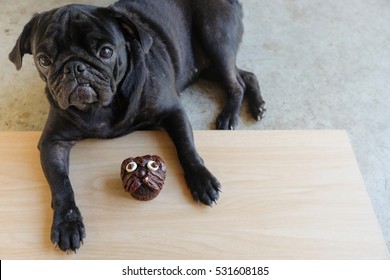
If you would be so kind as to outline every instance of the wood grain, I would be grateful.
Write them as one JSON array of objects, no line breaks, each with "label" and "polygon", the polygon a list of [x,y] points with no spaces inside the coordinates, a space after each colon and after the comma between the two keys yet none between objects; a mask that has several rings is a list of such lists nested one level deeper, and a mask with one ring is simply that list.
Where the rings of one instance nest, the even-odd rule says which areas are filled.
[{"label": "wood grain", "polygon": [[[83,214],[87,235],[84,246],[75,254],[67,255],[52,247],[49,238],[52,215],[50,204],[50,192],[40,167],[39,154],[36,146],[41,132],[0,132],[0,259],[385,259],[389,258],[385,245],[368,197],[347,135],[345,131],[195,131],[195,137],[197,146],[208,167],[221,181],[223,189],[218,205],[211,208],[199,205],[193,202],[183,178],[183,172],[178,162],[174,147],[164,132],[143,132],[112,140],[86,140],[78,143],[72,151],[70,174],[79,208]],[[136,200],[123,190],[119,174],[119,167],[124,158],[147,154],[159,154],[167,163],[168,169],[166,183],[160,195],[152,201],[142,202]]]}]

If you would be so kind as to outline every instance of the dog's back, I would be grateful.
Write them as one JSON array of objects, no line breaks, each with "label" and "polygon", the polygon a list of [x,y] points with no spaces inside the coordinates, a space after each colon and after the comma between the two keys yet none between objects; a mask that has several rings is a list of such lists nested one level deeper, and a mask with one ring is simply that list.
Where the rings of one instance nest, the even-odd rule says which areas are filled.
[{"label": "dog's back", "polygon": [[210,44],[224,43],[224,39],[229,37],[235,54],[241,41],[243,29],[242,24],[242,10],[241,6],[237,0],[195,0],[122,0],[113,5],[114,9],[131,15],[153,37],[154,41],[152,48],[160,50],[167,50],[172,61],[166,61],[173,64],[176,80],[176,87],[178,91],[182,91],[186,86],[196,79],[203,70],[210,66],[210,57],[215,55],[211,52],[208,52]]}]

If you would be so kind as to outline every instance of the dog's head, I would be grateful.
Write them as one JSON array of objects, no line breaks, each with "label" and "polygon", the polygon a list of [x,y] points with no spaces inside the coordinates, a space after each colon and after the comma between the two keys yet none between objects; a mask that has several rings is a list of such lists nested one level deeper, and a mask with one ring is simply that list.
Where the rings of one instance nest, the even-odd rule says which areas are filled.
[{"label": "dog's head", "polygon": [[61,109],[65,110],[72,106],[84,111],[91,106],[106,106],[110,104],[117,90],[119,84],[131,67],[131,61],[132,41],[137,40],[143,51],[147,53],[152,43],[152,38],[146,33],[125,13],[109,8],[101,8],[84,5],[70,5],[35,15],[24,28],[8,58],[15,64],[17,70],[21,69],[23,56],[27,53],[33,55],[34,61],[42,79],[47,83],[47,89],[51,97]]}]

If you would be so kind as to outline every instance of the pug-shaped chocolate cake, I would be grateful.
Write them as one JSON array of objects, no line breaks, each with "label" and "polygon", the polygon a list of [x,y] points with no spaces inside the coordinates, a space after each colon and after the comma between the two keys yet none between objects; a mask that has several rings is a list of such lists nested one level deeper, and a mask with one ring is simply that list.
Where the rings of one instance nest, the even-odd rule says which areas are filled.
[{"label": "pug-shaped chocolate cake", "polygon": [[166,170],[167,170],[165,162],[157,155],[144,155],[146,156],[131,157],[124,160],[121,165],[121,177],[124,189],[128,192],[135,198],[142,201],[152,200],[159,194],[163,187],[166,175]]}]

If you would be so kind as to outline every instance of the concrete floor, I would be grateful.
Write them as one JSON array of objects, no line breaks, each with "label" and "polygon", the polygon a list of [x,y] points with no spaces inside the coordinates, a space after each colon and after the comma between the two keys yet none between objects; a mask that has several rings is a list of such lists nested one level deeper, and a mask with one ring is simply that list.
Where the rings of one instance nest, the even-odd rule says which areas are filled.
[{"label": "concrete floor", "polygon": [[[390,125],[390,112],[389,108],[390,98],[390,0],[331,0],[327,1],[313,0],[242,0],[245,14],[245,34],[238,58],[239,67],[257,73],[267,105],[267,117],[260,123],[254,122],[244,108],[239,129],[346,129],[349,133],[357,159],[376,213],[387,243],[390,248]],[[72,2],[64,0],[38,1],[27,0],[17,4],[10,0],[1,0],[0,19],[0,62],[2,66],[0,70],[0,130],[42,130],[47,115],[48,105],[43,95],[43,84],[38,77],[31,57],[26,57],[22,70],[17,72],[7,57],[24,25],[34,13]],[[213,129],[216,117],[222,107],[223,93],[216,85],[206,82],[199,82],[181,95],[194,129]],[[105,0],[82,0],[78,2],[105,6],[113,2]]]}]

